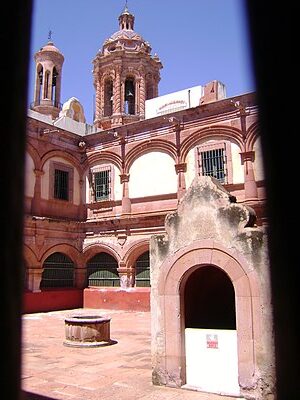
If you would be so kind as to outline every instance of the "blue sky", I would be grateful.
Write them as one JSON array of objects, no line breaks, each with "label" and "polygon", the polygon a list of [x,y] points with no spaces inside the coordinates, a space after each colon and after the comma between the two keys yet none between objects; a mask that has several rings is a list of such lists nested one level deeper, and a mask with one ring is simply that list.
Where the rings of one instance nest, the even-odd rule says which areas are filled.
[{"label": "blue sky", "polygon": [[[225,84],[228,98],[255,90],[251,59],[246,15],[243,0],[128,0],[128,10],[135,15],[135,30],[152,45],[152,54],[157,53],[163,64],[159,86],[159,96],[198,85],[203,85],[212,80],[219,80]],[[92,123],[94,104],[94,92],[92,73],[92,61],[105,40],[118,30],[118,17],[124,8],[125,0],[35,0],[34,4],[31,39],[31,49],[29,71],[29,83],[28,102],[33,100],[35,66],[33,57],[35,52],[48,42],[48,31],[52,30],[52,40],[65,57],[62,76],[62,92],[61,101],[65,102],[71,97],[76,97],[83,105],[87,122]]]}]

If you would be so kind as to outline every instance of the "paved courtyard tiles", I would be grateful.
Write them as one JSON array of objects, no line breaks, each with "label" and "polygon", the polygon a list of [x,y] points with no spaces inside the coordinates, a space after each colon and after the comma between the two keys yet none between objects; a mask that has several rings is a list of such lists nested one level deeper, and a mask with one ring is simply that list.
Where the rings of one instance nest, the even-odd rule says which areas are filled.
[{"label": "paved courtyard tiles", "polygon": [[[237,398],[182,389],[154,386],[151,381],[151,357],[150,346],[151,340],[149,312],[133,312],[87,309],[77,309],[24,315],[22,321],[22,387],[25,400],[133,400],[237,400]],[[63,346],[63,342],[65,338],[65,318],[76,314],[110,316],[111,320],[110,326],[112,339],[118,343],[109,346],[89,348]]]}]

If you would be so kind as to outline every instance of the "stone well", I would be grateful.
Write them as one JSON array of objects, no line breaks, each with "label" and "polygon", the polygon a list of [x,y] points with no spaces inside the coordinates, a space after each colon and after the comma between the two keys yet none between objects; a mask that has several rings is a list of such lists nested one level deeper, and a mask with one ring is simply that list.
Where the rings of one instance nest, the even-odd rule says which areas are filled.
[{"label": "stone well", "polygon": [[95,315],[75,315],[65,319],[65,338],[64,345],[68,346],[79,347],[96,347],[114,344],[117,342],[110,339],[110,322],[111,318]]}]

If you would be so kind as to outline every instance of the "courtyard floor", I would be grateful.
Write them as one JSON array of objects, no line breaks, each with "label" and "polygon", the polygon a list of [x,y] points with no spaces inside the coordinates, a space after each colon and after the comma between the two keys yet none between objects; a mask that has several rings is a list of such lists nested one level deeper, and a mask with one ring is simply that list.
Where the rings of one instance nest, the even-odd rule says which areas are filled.
[{"label": "courtyard floor", "polygon": [[[237,398],[182,389],[154,386],[151,381],[151,352],[150,313],[87,309],[78,309],[23,315],[22,326],[22,387],[25,400],[91,400],[141,400],[237,400]],[[109,346],[92,348],[70,347],[63,345],[65,337],[65,318],[77,314],[110,316],[111,339],[118,343]]]}]

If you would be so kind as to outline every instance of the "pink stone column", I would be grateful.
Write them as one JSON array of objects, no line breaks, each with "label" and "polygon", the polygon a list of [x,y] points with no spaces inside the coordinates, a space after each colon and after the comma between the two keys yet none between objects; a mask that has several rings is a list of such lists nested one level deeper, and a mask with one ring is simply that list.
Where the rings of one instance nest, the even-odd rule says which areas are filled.
[{"label": "pink stone column", "polygon": [[27,289],[33,292],[40,292],[40,285],[42,278],[43,269],[40,264],[36,266],[34,266],[32,267],[27,269]]},{"label": "pink stone column", "polygon": [[179,164],[175,164],[175,168],[178,178],[178,182],[177,197],[179,201],[184,195],[186,191],[185,173],[187,168],[187,164],[185,163],[177,163]]},{"label": "pink stone column", "polygon": [[145,83],[145,79],[143,75],[140,80],[139,97],[139,113],[142,118],[146,117],[145,116],[145,108],[146,94]]},{"label": "pink stone column", "polygon": [[254,158],[255,154],[254,151],[247,151],[239,154],[241,154],[241,159],[242,163],[244,166],[244,184],[245,196],[245,200],[256,200],[258,197],[257,185],[255,179],[253,165]]},{"label": "pink stone column", "polygon": [[114,84],[114,93],[113,110],[113,114],[120,114],[122,113],[121,106],[121,68],[119,67],[115,69],[116,75],[116,76]]},{"label": "pink stone column", "polygon": [[95,108],[95,114],[94,118],[96,119],[93,121],[98,123],[97,125],[99,128],[99,121],[100,121],[102,116],[101,99],[101,84],[100,77],[101,76],[97,77],[96,85],[96,89]]},{"label": "pink stone column", "polygon": [[127,173],[125,173],[120,175],[121,184],[123,185],[122,202],[122,214],[130,214],[131,212],[131,201],[129,197],[129,176],[131,176]]},{"label": "pink stone column", "polygon": [[80,198],[79,213],[80,219],[83,220],[86,218],[86,209],[84,199],[84,192],[83,194],[84,186],[84,180],[82,179],[79,180],[80,194]]},{"label": "pink stone column", "polygon": [[87,277],[87,270],[86,265],[81,265],[77,263],[76,270],[75,268],[75,273],[74,286],[79,289],[82,289],[86,287]]},{"label": "pink stone column", "polygon": [[35,176],[35,181],[34,192],[34,196],[31,203],[31,213],[34,215],[40,215],[41,213],[41,178],[44,173],[44,171],[36,169],[34,170]]}]

